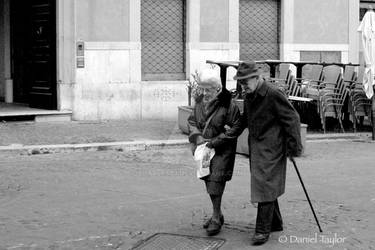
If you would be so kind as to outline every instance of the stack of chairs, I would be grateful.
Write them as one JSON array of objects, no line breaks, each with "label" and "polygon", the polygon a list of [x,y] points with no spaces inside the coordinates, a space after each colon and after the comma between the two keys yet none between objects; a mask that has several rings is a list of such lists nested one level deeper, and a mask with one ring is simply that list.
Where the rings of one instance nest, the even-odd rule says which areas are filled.
[{"label": "stack of chairs", "polygon": [[347,89],[344,83],[343,76],[341,72],[343,70],[339,67],[334,65],[330,65],[323,68],[323,79],[318,88],[318,92],[319,100],[318,104],[319,106],[319,113],[324,133],[326,133],[326,118],[330,117],[338,119],[342,132],[345,132],[342,122],[343,116],[343,108],[345,99],[348,93]]},{"label": "stack of chairs", "polygon": [[289,81],[287,83],[287,87],[286,94],[289,96],[301,96],[301,88],[293,74],[289,77]]},{"label": "stack of chairs", "polygon": [[287,92],[288,88],[293,76],[292,73],[291,66],[292,65],[283,63],[279,65],[278,65],[277,69],[275,73],[275,77],[273,78],[268,78],[268,81],[275,85],[276,87],[280,89],[285,93]]},{"label": "stack of chairs", "polygon": [[302,96],[311,98],[314,100],[318,100],[319,98],[319,86],[322,81],[323,74],[323,66],[321,65],[306,65],[305,64],[304,69],[309,68],[309,69],[303,72],[307,72],[308,73],[304,74],[303,78],[298,78],[296,79],[301,89],[301,94]]},{"label": "stack of chairs", "polygon": [[350,111],[353,121],[353,129],[355,133],[357,130],[357,124],[359,120],[361,125],[362,125],[364,117],[371,117],[371,107],[372,103],[370,99],[368,99],[364,91],[363,86],[363,81],[364,67],[359,67],[358,73],[354,74],[353,80],[347,81],[347,88],[349,93],[349,97]]}]

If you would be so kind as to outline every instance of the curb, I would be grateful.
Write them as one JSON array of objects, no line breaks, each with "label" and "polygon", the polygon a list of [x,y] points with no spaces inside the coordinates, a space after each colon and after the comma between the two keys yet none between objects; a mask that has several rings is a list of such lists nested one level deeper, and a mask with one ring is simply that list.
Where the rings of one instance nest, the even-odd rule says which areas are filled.
[{"label": "curb", "polygon": [[[154,140],[134,141],[112,142],[97,143],[77,144],[68,144],[46,145],[30,145],[14,144],[7,146],[0,146],[0,153],[14,153],[24,155],[53,154],[56,153],[60,153],[98,151],[114,150],[122,152],[125,151],[143,151],[155,149],[159,149],[177,147],[183,147],[190,144],[187,139],[177,139],[175,140]],[[336,141],[349,141],[375,143],[375,142],[368,138],[364,138],[359,135],[340,135],[312,136],[307,134],[306,141],[314,143]]]},{"label": "curb", "polygon": [[22,155],[52,154],[55,153],[81,152],[94,151],[99,151],[114,150],[122,152],[123,151],[136,151],[134,150],[142,151],[154,149],[158,149],[174,147],[185,146],[190,143],[185,139],[180,139],[178,140],[156,140],[136,141],[128,142],[130,141],[120,142],[97,143],[79,144],[70,144],[48,145],[28,145],[16,144],[8,146],[0,146],[0,153],[18,153]]}]

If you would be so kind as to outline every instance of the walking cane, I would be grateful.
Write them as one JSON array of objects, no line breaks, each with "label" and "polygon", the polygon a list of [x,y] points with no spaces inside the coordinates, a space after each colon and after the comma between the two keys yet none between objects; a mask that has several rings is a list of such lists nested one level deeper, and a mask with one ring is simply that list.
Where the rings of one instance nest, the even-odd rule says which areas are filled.
[{"label": "walking cane", "polygon": [[322,232],[323,232],[321,228],[318,220],[314,210],[311,202],[305,187],[302,179],[298,169],[295,161],[294,158],[290,157],[290,159],[292,162],[296,171],[302,186],[305,194],[308,201],[313,214],[318,227],[319,227],[319,231]]}]

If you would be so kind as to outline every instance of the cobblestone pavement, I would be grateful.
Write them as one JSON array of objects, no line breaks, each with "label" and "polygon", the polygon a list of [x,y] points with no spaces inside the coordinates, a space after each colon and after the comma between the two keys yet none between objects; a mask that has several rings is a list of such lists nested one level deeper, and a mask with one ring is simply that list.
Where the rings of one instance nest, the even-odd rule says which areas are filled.
[{"label": "cobblestone pavement", "polygon": [[[158,232],[167,232],[192,235],[205,236],[205,232],[201,227],[203,220],[211,214],[210,205],[203,183],[196,179],[194,164],[188,148],[174,148],[170,149],[129,152],[110,151],[28,156],[0,154],[0,249],[129,249],[138,241]],[[323,234],[316,234],[318,230],[311,212],[295,172],[290,164],[288,168],[286,192],[280,199],[280,208],[285,222],[285,231],[271,234],[270,241],[256,249],[375,249],[375,240],[373,236],[375,231],[375,182],[374,143],[342,141],[338,142],[308,142],[306,155],[296,160],[323,229]],[[233,180],[228,183],[223,199],[223,212],[225,216],[225,225],[218,237],[226,239],[226,244],[220,249],[249,249],[255,221],[256,210],[249,201],[250,191],[248,159],[238,154]]]}]

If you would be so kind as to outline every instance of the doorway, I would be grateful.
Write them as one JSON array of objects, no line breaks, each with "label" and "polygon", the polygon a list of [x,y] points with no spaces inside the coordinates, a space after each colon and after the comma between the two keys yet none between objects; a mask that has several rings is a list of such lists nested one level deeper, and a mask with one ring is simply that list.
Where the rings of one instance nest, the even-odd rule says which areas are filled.
[{"label": "doorway", "polygon": [[57,109],[56,76],[56,0],[17,0],[15,1],[10,1],[10,22],[11,32],[10,36],[11,44],[11,76],[13,81],[14,102],[27,104],[31,107],[45,109]]}]

